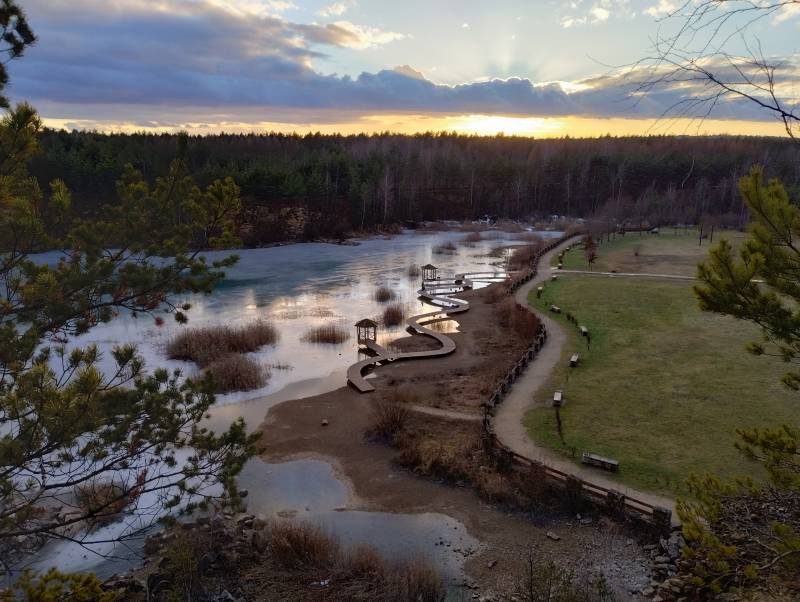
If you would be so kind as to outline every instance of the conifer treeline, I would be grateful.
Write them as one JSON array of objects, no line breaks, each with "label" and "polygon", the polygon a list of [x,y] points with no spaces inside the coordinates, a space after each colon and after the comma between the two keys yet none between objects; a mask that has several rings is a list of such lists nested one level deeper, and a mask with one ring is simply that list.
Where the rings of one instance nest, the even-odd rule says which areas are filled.
[{"label": "conifer treeline", "polygon": [[[747,219],[736,184],[755,162],[764,165],[768,175],[780,177],[790,189],[800,189],[800,146],[783,139],[734,137],[664,137],[536,140],[507,137],[472,137],[449,134],[353,136],[250,134],[190,137],[186,159],[190,171],[201,186],[223,176],[232,176],[241,187],[246,210],[243,220],[253,223],[270,217],[252,242],[271,242],[263,238],[280,238],[282,233],[272,231],[289,208],[300,208],[313,224],[309,237],[407,220],[468,219],[487,214],[515,218],[556,213],[577,216],[606,215],[622,221],[646,220],[663,223],[696,223],[710,215],[734,225]],[[46,130],[41,139],[42,154],[33,161],[32,172],[43,182],[62,177],[86,210],[114,198],[114,186],[126,163],[131,163],[150,178],[165,174],[178,146],[176,134],[112,134]]]}]

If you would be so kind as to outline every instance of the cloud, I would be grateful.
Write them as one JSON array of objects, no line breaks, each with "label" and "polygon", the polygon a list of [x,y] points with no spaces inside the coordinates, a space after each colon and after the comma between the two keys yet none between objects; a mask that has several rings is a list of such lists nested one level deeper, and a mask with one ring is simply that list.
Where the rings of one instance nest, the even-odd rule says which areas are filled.
[{"label": "cloud", "polygon": [[659,0],[658,4],[648,7],[644,12],[649,15],[656,18],[660,18],[671,14],[681,7],[677,4],[669,0]]},{"label": "cloud", "polygon": [[[296,123],[300,114],[320,116],[411,113],[418,114],[498,114],[524,116],[656,117],[699,88],[691,83],[678,83],[643,97],[631,97],[636,82],[617,74],[570,82],[535,82],[525,78],[491,79],[454,85],[439,85],[408,65],[350,77],[321,73],[314,63],[332,48],[368,48],[403,38],[400,34],[341,21],[325,24],[300,24],[270,15],[245,14],[204,0],[150,2],[130,0],[29,0],[28,9],[41,41],[20,61],[12,62],[10,94],[14,100],[31,99],[48,117],[69,119],[71,123],[88,122],[107,116],[137,115],[141,123],[243,123],[274,122],[279,117]],[[716,117],[749,119],[765,117],[748,103],[725,101],[717,108]]]},{"label": "cloud", "polygon": [[317,14],[324,17],[339,17],[356,5],[355,0],[347,0],[343,1],[335,2],[320,10]]},{"label": "cloud", "polygon": [[561,18],[561,25],[565,28],[589,24],[598,24],[607,22],[611,18],[631,18],[637,13],[632,9],[630,0],[596,0],[591,3],[581,0],[574,0],[567,5],[569,13]]},{"label": "cloud", "polygon": [[400,33],[382,30],[378,28],[364,27],[354,24],[348,21],[337,21],[327,27],[336,27],[345,32],[349,35],[349,40],[343,40],[339,45],[352,48],[363,49],[386,44],[394,41],[403,39],[408,36]]}]

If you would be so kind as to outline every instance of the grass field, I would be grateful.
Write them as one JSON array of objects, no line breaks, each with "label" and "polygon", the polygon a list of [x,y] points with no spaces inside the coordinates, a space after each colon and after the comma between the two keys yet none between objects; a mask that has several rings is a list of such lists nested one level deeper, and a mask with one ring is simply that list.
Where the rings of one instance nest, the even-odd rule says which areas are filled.
[{"label": "grass field", "polygon": [[[705,259],[711,246],[725,237],[736,246],[746,237],[744,233],[732,231],[715,232],[713,243],[706,238],[700,243],[697,230],[678,230],[677,235],[673,229],[663,229],[659,235],[650,234],[628,233],[624,237],[618,236],[611,241],[598,246],[598,257],[591,269],[603,272],[611,271],[695,276],[697,263]],[[564,269],[585,270],[590,269],[582,247],[577,247],[565,255]]]},{"label": "grass field", "polygon": [[[747,323],[699,311],[689,282],[565,274],[556,282],[549,282],[541,299],[530,298],[531,303],[543,310],[553,303],[572,313],[592,332],[590,351],[574,327],[561,317],[570,336],[560,366],[540,392],[537,399],[548,399],[554,389],[563,389],[567,402],[561,413],[566,445],[558,437],[554,410],[550,407],[533,409],[525,418],[526,428],[537,443],[569,454],[572,447],[578,453],[589,450],[620,460],[620,480],[631,486],[657,492],[678,493],[689,473],[748,474],[758,477],[757,466],[743,458],[734,447],[736,427],[780,425],[785,422],[800,423],[800,398],[779,384],[786,365],[776,359],[749,355],[744,349],[745,342],[759,338],[759,330]],[[581,352],[581,367],[568,369],[568,357],[576,351]]]}]

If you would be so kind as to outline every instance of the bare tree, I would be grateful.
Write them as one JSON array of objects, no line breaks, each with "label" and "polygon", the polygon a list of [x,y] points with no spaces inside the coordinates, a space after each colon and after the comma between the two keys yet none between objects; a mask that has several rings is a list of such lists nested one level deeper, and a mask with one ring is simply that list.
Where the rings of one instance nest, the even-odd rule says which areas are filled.
[{"label": "bare tree", "polygon": [[724,102],[746,103],[771,114],[781,122],[790,138],[797,139],[800,128],[800,106],[792,92],[792,83],[798,79],[798,68],[784,59],[767,55],[758,36],[754,32],[756,25],[768,19],[772,22],[786,20],[800,14],[800,0],[685,0],[680,6],[659,19],[659,28],[653,43],[653,55],[636,63],[633,72],[644,77],[637,76],[634,96],[656,95],[666,90],[680,89],[683,93],[680,99],[668,105],[662,116],[673,118],[685,117],[701,122]]}]

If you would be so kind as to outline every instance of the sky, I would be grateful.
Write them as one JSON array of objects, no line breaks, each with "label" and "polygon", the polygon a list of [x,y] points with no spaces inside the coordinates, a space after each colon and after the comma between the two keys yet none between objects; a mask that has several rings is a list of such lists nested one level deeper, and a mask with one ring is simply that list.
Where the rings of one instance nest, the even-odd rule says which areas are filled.
[{"label": "sky", "polygon": [[[752,103],[722,99],[708,116],[700,110],[681,118],[671,107],[698,91],[691,83],[672,84],[645,94],[632,94],[644,71],[636,62],[653,54],[653,40],[678,22],[667,17],[685,0],[426,0],[21,0],[39,42],[9,66],[11,82],[7,91],[12,101],[29,101],[39,110],[48,126],[109,131],[188,131],[194,134],[253,131],[346,133],[392,131],[405,133],[445,130],[488,135],[500,133],[541,137],[669,133],[782,135],[781,125]],[[763,53],[783,65],[782,92],[793,101],[800,45],[800,3],[755,24],[749,37],[730,44],[759,44]]]}]

